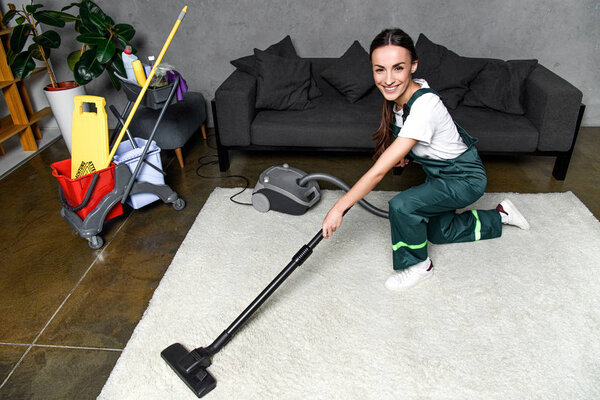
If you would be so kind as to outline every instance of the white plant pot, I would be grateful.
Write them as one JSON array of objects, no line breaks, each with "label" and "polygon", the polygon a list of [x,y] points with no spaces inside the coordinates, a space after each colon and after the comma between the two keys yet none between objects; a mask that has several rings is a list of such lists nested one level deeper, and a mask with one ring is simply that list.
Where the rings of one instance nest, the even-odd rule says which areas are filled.
[{"label": "white plant pot", "polygon": [[[58,90],[49,90],[45,87],[44,92],[52,111],[53,115],[57,122],[62,136],[70,154],[71,154],[72,134],[72,119],[74,108],[74,100],[75,96],[86,95],[86,91],[84,86],[79,86]],[[62,82],[58,84],[64,84]]]}]

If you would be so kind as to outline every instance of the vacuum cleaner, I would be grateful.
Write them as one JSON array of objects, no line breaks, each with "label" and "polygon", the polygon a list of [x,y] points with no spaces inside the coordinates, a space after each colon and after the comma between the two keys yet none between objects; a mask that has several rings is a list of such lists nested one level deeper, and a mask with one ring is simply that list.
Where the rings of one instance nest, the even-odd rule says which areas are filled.
[{"label": "vacuum cleaner", "polygon": [[[174,343],[163,350],[160,355],[173,370],[199,398],[204,396],[216,387],[216,380],[207,369],[212,363],[212,356],[221,350],[254,313],[280,286],[294,271],[298,267],[303,264],[323,238],[322,228],[308,243],[301,247],[288,264],[231,324],[208,347],[199,347],[191,351],[187,350],[181,343]],[[347,191],[349,186],[334,176],[322,173],[309,174],[284,164],[269,168],[261,174],[253,194],[252,204],[259,212],[266,212],[270,209],[294,215],[300,215],[304,213],[320,199],[320,190],[316,180],[325,180]],[[369,211],[383,218],[388,218],[388,213],[375,207],[362,199],[360,204]]]},{"label": "vacuum cleaner", "polygon": [[[323,173],[315,173],[309,174],[296,168],[290,167],[287,163],[280,166],[272,166],[261,173],[252,195],[252,204],[256,210],[263,213],[272,210],[293,215],[302,215],[320,200],[320,188],[316,180],[329,182],[346,191],[350,190],[349,186],[343,181],[335,176]],[[389,213],[374,206],[362,198],[358,203],[370,212],[383,218],[387,218]]]}]

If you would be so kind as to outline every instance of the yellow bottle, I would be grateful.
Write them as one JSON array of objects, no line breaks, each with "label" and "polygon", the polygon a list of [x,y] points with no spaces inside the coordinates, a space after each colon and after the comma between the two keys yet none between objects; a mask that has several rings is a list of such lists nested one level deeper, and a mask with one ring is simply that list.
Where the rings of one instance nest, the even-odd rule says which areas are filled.
[{"label": "yellow bottle", "polygon": [[146,81],[146,77],[144,69],[142,64],[140,60],[136,60],[132,62],[133,69],[136,77],[136,79],[138,84],[143,87],[145,85]]}]

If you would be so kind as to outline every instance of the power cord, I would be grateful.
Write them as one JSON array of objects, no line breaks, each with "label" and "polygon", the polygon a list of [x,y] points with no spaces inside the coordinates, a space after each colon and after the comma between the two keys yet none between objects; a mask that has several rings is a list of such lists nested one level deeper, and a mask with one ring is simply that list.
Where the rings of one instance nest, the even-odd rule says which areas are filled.
[{"label": "power cord", "polygon": [[[196,170],[196,175],[203,178],[208,179],[216,179],[235,178],[239,178],[244,180],[245,184],[244,188],[230,197],[231,201],[237,204],[242,205],[252,206],[252,203],[241,202],[234,199],[244,192],[249,186],[250,182],[245,176],[239,175],[210,176],[200,174],[200,169],[210,165],[218,164],[218,156],[215,154],[201,156],[198,160],[199,165]],[[213,160],[207,161],[203,161],[210,158],[214,158]]]}]

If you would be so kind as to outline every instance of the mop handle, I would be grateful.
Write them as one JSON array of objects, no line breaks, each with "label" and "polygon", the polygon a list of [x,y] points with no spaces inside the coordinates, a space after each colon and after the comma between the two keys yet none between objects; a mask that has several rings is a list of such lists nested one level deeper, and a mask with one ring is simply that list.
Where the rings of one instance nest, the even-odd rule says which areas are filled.
[{"label": "mop handle", "polygon": [[108,168],[127,129],[152,80],[158,67],[176,32],[187,11],[187,4],[182,10],[169,35],[165,42],[161,51],[157,58],[155,63],[151,71],[146,80],[146,82],[142,88],[127,119],[121,129],[119,134],[107,159],[107,162],[104,168]]}]

